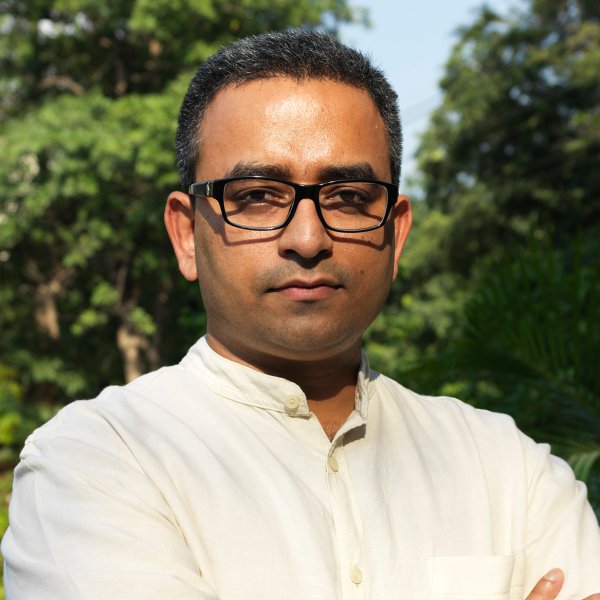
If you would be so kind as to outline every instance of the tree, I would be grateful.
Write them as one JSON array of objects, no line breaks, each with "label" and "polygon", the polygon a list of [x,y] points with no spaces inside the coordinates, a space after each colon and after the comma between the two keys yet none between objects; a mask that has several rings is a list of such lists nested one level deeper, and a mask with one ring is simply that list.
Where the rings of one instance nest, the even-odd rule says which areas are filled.
[{"label": "tree", "polygon": [[362,14],[350,8],[345,0],[234,0],[182,0],[178,2],[163,0],[27,0],[3,0],[0,4],[0,88],[3,99],[1,117],[22,112],[23,106],[35,105],[65,93],[80,96],[95,88],[106,98],[118,98],[128,94],[163,93],[166,84],[185,71],[194,70],[221,45],[239,37],[292,26],[320,26],[335,31],[338,24],[361,18]]},{"label": "tree", "polygon": [[394,348],[385,350],[385,366],[406,380],[406,371],[428,356],[434,356],[459,334],[464,321],[462,311],[476,280],[487,270],[491,258],[499,257],[506,247],[528,245],[531,240],[544,241],[560,251],[577,236],[588,257],[600,252],[600,77],[600,5],[596,2],[572,0],[526,0],[521,8],[503,17],[484,6],[474,23],[459,30],[459,39],[449,59],[441,85],[444,97],[423,137],[419,152],[421,199],[415,203],[417,215],[387,311],[370,333],[383,349],[386,329],[393,326],[403,330]]},{"label": "tree", "polygon": [[0,2],[0,155],[0,304],[0,365],[17,378],[20,390],[17,397],[34,406],[62,404],[78,396],[92,395],[105,385],[131,379],[150,368],[178,360],[183,349],[204,331],[204,316],[197,289],[181,280],[162,223],[162,207],[168,191],[178,188],[173,145],[178,108],[188,81],[198,65],[221,45],[241,36],[291,26],[319,27],[335,31],[337,24],[364,18],[343,0],[182,0],[176,3],[165,0],[78,0],[32,1],[4,0]]},{"label": "tree", "polygon": [[510,242],[522,243],[529,238],[552,240],[559,246],[572,239],[575,234],[598,239],[600,219],[600,77],[600,4],[586,0],[530,0],[528,8],[504,18],[485,8],[475,23],[464,29],[448,63],[442,83],[444,99],[423,139],[420,155],[426,202],[429,207],[449,217],[440,232],[439,269],[470,276],[481,257],[497,253],[498,248]]}]

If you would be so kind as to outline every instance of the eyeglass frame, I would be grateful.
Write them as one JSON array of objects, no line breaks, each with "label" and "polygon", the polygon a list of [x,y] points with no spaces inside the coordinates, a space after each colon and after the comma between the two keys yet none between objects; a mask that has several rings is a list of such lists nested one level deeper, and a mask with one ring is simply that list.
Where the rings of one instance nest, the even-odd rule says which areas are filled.
[{"label": "eyeglass frame", "polygon": [[[258,175],[249,175],[197,182],[190,185],[188,189],[188,194],[191,198],[202,197],[209,197],[215,199],[219,204],[222,217],[227,224],[242,229],[257,231],[270,231],[282,229],[290,223],[294,216],[299,202],[305,199],[312,200],[315,205],[317,216],[325,229],[341,233],[360,233],[375,230],[384,226],[398,197],[399,189],[398,185],[373,179],[361,178],[342,179],[313,184],[300,184],[288,180]],[[294,189],[295,194],[287,216],[283,223],[279,225],[266,227],[257,227],[241,225],[231,222],[226,213],[223,195],[226,184],[233,181],[245,180],[246,179],[265,180],[285,184]],[[331,185],[346,183],[367,183],[378,184],[386,188],[387,193],[386,200],[386,208],[379,224],[364,228],[348,230],[331,226],[326,223],[321,211],[319,200],[319,193],[322,188]]]}]

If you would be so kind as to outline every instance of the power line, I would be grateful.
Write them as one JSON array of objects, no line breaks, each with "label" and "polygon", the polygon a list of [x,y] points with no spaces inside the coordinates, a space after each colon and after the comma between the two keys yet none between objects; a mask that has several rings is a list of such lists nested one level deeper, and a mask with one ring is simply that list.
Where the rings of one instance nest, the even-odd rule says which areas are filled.
[{"label": "power line", "polygon": [[420,120],[424,117],[429,115],[434,108],[436,108],[441,99],[440,94],[435,94],[424,99],[416,103],[401,111],[402,121],[405,126]]}]

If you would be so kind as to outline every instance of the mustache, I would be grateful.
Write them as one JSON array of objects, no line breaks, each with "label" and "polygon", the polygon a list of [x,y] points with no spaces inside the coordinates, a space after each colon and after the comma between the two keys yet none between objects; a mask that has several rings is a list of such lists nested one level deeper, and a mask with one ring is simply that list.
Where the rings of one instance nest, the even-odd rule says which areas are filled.
[{"label": "mustache", "polygon": [[352,279],[352,272],[349,268],[339,265],[327,264],[321,263],[318,267],[304,268],[296,264],[284,264],[273,267],[257,276],[255,283],[257,287],[262,290],[279,288],[288,282],[296,279],[303,280],[316,280],[321,278],[335,282],[336,285],[344,286]]}]

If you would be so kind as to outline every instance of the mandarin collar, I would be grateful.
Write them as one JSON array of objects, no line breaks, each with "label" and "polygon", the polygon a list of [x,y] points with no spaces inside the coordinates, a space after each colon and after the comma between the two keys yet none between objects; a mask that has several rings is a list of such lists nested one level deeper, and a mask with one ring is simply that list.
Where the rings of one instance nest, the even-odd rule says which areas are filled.
[{"label": "mandarin collar", "polygon": [[[284,378],[266,374],[221,356],[210,347],[205,335],[194,344],[180,363],[183,368],[197,376],[216,394],[236,402],[263,409],[284,412],[292,416],[307,417],[311,415],[305,394],[298,385]],[[357,381],[355,409],[366,422],[370,386],[371,372],[366,354],[361,350],[361,361]]]}]

